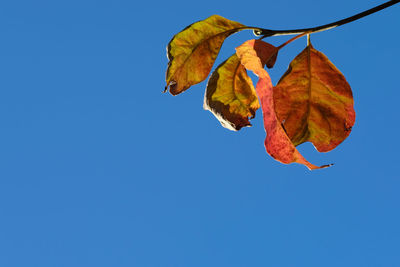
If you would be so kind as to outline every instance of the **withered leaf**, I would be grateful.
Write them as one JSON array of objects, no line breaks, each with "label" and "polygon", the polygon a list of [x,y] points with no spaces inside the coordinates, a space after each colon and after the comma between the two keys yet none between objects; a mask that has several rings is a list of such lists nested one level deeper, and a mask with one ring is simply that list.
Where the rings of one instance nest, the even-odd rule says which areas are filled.
[{"label": "withered leaf", "polygon": [[[236,54],[234,54],[216,68],[212,74],[208,82],[204,99],[204,109],[211,111],[224,127],[231,130],[238,130],[246,126],[251,126],[249,119],[254,118],[256,110],[260,107],[255,89],[251,80]],[[255,45],[262,48],[256,50],[264,52],[261,56],[264,65],[266,61],[269,67],[273,66],[275,62],[278,49],[270,44],[260,40],[256,40]]]},{"label": "withered leaf", "polygon": [[249,117],[254,118],[256,110],[260,107],[258,100],[252,81],[240,61],[236,54],[234,54],[224,62],[218,66],[216,70],[212,74],[208,82],[204,99],[204,109],[211,111],[220,122],[223,127],[234,131],[246,126],[250,126]]},{"label": "withered leaf", "polygon": [[229,20],[217,15],[213,15],[206,19],[192,24],[182,31],[175,35],[169,43],[167,49],[167,55],[169,60],[166,75],[166,86],[165,90],[170,90],[171,95],[176,95],[184,91],[193,85],[201,82],[206,79],[211,70],[217,56],[224,41],[230,35],[247,27],[237,22]]},{"label": "withered leaf", "polygon": [[283,124],[287,134],[295,146],[308,141],[312,142],[318,151],[325,152],[332,150],[348,136],[355,121],[355,112],[353,106],[353,98],[351,89],[344,76],[329,60],[324,54],[316,50],[310,43],[290,64],[289,68],[274,88],[274,98],[275,110],[279,121]]}]

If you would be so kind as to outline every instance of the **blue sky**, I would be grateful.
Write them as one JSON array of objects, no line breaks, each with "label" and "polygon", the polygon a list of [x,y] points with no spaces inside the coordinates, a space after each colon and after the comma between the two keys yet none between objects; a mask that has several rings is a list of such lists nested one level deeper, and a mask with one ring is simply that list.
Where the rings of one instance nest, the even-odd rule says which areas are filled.
[{"label": "blue sky", "polygon": [[[332,168],[311,172],[298,164],[284,165],[267,156],[263,144],[265,135],[260,111],[252,122],[254,126],[234,133],[223,128],[211,113],[202,109],[205,82],[176,97],[161,93],[165,85],[166,46],[172,36],[191,23],[215,14],[249,25],[275,29],[286,29],[319,25],[343,18],[377,5],[383,1],[268,1],[252,2],[220,0],[186,1],[20,1],[3,1],[0,5],[0,89],[0,266],[14,267],[31,266],[135,266],[139,267],[262,266],[400,266],[400,235],[398,150],[399,117],[398,102],[400,95],[398,80],[400,9],[398,5],[348,25],[311,36],[314,47],[327,55],[344,74],[352,87],[355,101],[356,123],[349,138],[332,152],[320,154],[307,143],[298,149],[314,164],[336,163]],[[303,37],[282,50],[274,69],[269,72],[275,83],[284,72],[289,63],[307,44]],[[233,53],[235,47],[254,36],[249,32],[241,32],[226,41],[217,60],[217,64]],[[279,45],[288,37],[278,37],[267,41]]]}]

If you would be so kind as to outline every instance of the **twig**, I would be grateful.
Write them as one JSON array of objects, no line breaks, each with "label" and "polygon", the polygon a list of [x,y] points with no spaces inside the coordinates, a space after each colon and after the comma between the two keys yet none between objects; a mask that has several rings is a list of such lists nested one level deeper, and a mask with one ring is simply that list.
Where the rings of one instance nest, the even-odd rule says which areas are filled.
[{"label": "twig", "polygon": [[302,33],[307,32],[312,33],[319,32],[327,30],[346,24],[364,17],[384,9],[400,2],[400,0],[392,0],[385,3],[365,11],[344,19],[331,23],[315,27],[301,29],[283,30],[276,30],[266,29],[254,27],[254,34],[258,36],[262,36],[262,38],[274,36],[286,35],[290,35]]}]

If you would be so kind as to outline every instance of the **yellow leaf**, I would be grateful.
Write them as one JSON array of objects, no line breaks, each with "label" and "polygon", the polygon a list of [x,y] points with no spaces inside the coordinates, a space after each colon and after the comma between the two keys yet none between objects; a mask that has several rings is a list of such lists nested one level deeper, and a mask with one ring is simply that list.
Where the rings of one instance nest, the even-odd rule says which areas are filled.
[{"label": "yellow leaf", "polygon": [[[252,82],[236,54],[234,54],[224,62],[218,66],[211,76],[207,85],[204,101],[204,108],[211,111],[220,121],[223,126],[231,130],[238,130],[246,126],[251,126],[249,119],[254,118],[256,110],[260,107],[257,95]],[[255,50],[259,52],[258,56],[264,65],[265,63],[270,69],[274,65],[277,56],[278,48],[270,44],[260,40],[254,40]]]},{"label": "yellow leaf", "polygon": [[238,130],[243,127],[250,126],[249,117],[254,118],[256,110],[259,108],[259,103],[252,81],[240,61],[236,54],[234,54],[224,62],[218,66],[216,70],[212,74],[208,82],[204,99],[204,109],[211,111],[219,120],[224,127],[231,130]]},{"label": "yellow leaf", "polygon": [[169,43],[167,49],[167,54],[169,61],[166,76],[166,81],[167,85],[165,89],[168,90],[168,86],[172,95],[176,95],[184,91],[193,85],[201,82],[206,79],[211,70],[217,56],[224,41],[230,35],[247,27],[237,22],[229,20],[217,15],[213,15],[206,19],[192,24],[179,33],[175,35]]}]

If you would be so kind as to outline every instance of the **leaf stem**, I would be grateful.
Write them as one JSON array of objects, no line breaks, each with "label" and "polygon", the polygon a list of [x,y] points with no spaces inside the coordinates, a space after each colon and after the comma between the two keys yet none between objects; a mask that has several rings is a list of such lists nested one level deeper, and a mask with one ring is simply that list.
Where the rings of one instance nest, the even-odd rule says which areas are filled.
[{"label": "leaf stem", "polygon": [[351,22],[362,18],[369,15],[377,12],[391,6],[400,2],[400,0],[391,0],[375,7],[362,12],[347,18],[338,21],[323,25],[309,28],[298,29],[286,30],[276,30],[266,29],[254,27],[254,34],[258,36],[262,36],[262,38],[274,36],[286,35],[290,35],[302,33],[307,32],[312,33],[319,32],[331,29]]},{"label": "leaf stem", "polygon": [[[307,34],[308,36],[310,32],[305,32],[303,33],[302,33],[293,37],[285,42],[276,48],[279,50],[288,44],[301,37]],[[260,39],[262,39],[261,37]]]}]

